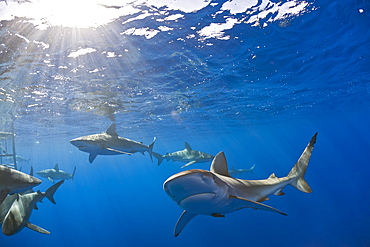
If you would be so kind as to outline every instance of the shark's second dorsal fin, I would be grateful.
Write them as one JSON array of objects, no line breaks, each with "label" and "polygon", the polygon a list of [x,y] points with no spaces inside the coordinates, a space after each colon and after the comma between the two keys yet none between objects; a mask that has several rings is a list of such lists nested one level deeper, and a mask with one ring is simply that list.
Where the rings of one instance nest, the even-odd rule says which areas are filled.
[{"label": "shark's second dorsal fin", "polygon": [[106,132],[106,134],[113,136],[118,136],[116,132],[116,124],[114,123],[112,123],[109,127]]},{"label": "shark's second dorsal fin", "polygon": [[57,163],[54,168],[58,173],[59,170],[58,163]]},{"label": "shark's second dorsal fin", "polygon": [[185,143],[185,149],[188,149],[186,150],[191,151],[192,149],[188,143],[186,141]]},{"label": "shark's second dorsal fin", "polygon": [[218,153],[213,160],[211,166],[210,171],[218,174],[221,175],[230,177],[228,170],[228,167],[225,156],[223,151],[222,151]]},{"label": "shark's second dorsal fin", "polygon": [[275,174],[276,173],[272,173],[268,178],[269,179],[277,178]]}]

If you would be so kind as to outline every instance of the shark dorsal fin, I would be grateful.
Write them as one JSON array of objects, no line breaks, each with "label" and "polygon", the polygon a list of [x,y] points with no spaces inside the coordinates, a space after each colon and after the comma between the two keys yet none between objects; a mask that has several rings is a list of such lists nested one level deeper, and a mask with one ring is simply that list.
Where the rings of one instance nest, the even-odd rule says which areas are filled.
[{"label": "shark dorsal fin", "polygon": [[269,179],[277,178],[275,174],[276,173],[272,173],[268,178]]},{"label": "shark dorsal fin", "polygon": [[118,136],[116,132],[116,124],[114,123],[112,123],[109,127],[106,132],[106,134],[113,136]]},{"label": "shark dorsal fin", "polygon": [[226,158],[223,151],[222,151],[218,153],[213,160],[211,166],[210,171],[218,174],[221,175],[230,177],[228,170],[228,166],[227,163]]},{"label": "shark dorsal fin", "polygon": [[57,163],[54,168],[56,171],[59,171],[58,163]]},{"label": "shark dorsal fin", "polygon": [[185,143],[185,149],[188,149],[186,150],[191,151],[192,149],[188,143],[186,141]]}]

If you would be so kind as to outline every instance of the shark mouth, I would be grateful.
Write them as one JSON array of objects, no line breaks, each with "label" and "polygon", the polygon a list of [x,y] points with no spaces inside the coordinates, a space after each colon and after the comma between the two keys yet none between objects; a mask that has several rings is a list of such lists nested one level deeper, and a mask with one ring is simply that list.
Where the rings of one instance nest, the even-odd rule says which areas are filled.
[{"label": "shark mouth", "polygon": [[201,193],[188,196],[179,201],[178,204],[179,205],[185,209],[191,208],[194,207],[202,207],[207,205],[205,204],[209,204],[210,200],[214,199],[216,197],[216,193],[212,192],[203,192],[205,193]]}]

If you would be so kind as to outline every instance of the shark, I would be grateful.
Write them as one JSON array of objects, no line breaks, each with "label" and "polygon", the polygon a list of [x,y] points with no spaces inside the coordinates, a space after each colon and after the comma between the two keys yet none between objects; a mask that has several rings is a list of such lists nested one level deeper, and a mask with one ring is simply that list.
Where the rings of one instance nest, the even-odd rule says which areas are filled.
[{"label": "shark", "polygon": [[42,181],[39,179],[35,177],[11,168],[5,167],[7,166],[0,165],[0,204],[3,202],[8,194],[16,193],[20,193],[28,190],[41,183]]},{"label": "shark", "polygon": [[36,172],[36,174],[42,177],[48,178],[48,180],[54,183],[54,180],[64,180],[69,179],[73,180],[76,169],[76,166],[75,166],[72,174],[66,172],[62,170],[60,170],[58,164],[56,164],[53,169],[47,169]]},{"label": "shark", "polygon": [[[14,157],[16,158],[16,162],[18,163],[23,162],[27,162],[28,165],[29,163],[30,158],[27,158],[17,155]],[[13,156],[8,156],[4,158],[3,163],[4,164],[10,164],[14,163],[14,159]]]},{"label": "shark", "polygon": [[148,147],[140,142],[135,141],[125,138],[118,136],[116,129],[116,124],[112,123],[109,127],[105,133],[89,135],[77,138],[71,140],[70,143],[75,146],[81,151],[89,153],[89,161],[91,164],[98,155],[113,155],[126,154],[130,155],[137,152],[144,154],[144,152],[148,152],[152,160],[153,148],[156,137],[153,141]]},{"label": "shark", "polygon": [[311,194],[312,190],[304,178],[314,145],[316,142],[317,132],[311,139],[298,160],[290,171],[287,176],[278,178],[273,172],[267,179],[261,180],[247,180],[237,179],[230,176],[226,159],[224,152],[218,153],[213,160],[209,171],[198,169],[184,171],[171,176],[164,182],[163,187],[164,191],[184,210],[177,222],[174,231],[174,237],[178,236],[191,219],[198,215],[206,215],[216,217],[225,217],[225,214],[231,213],[244,208],[258,209],[272,212],[284,215],[288,214],[262,203],[269,199],[269,195],[285,195],[282,191],[288,184],[303,192]]},{"label": "shark", "polygon": [[255,167],[255,163],[251,168],[247,169],[235,169],[233,166],[232,169],[228,170],[230,176],[231,175],[238,175],[243,174],[249,172],[251,172],[253,175],[253,171]]},{"label": "shark", "polygon": [[194,151],[186,141],[185,143],[185,149],[180,151],[177,151],[172,153],[168,153],[165,155],[163,155],[153,152],[153,156],[155,156],[158,160],[158,166],[161,164],[164,159],[169,160],[175,161],[188,162],[180,168],[184,168],[191,165],[195,163],[199,163],[211,161],[214,157],[215,156],[199,151],[195,150]]},{"label": "shark", "polygon": [[[14,194],[7,195],[3,202],[0,205],[0,223],[2,223],[5,217],[13,203],[17,198],[18,197],[18,193],[12,193]],[[30,189],[26,191],[21,193],[21,194],[25,194],[34,192],[31,187],[31,189]],[[31,165],[31,168],[30,175],[33,176],[33,168]]]},{"label": "shark", "polygon": [[53,204],[57,204],[56,203],[53,196],[56,191],[65,180],[62,180],[47,189],[46,192],[41,192],[39,191],[22,195],[17,193],[17,196],[5,217],[2,226],[2,231],[4,235],[10,236],[15,234],[21,231],[25,227],[44,234],[50,234],[50,232],[44,229],[29,222],[29,219],[33,210],[33,209],[37,208],[36,203],[41,201],[45,197],[49,199]]}]

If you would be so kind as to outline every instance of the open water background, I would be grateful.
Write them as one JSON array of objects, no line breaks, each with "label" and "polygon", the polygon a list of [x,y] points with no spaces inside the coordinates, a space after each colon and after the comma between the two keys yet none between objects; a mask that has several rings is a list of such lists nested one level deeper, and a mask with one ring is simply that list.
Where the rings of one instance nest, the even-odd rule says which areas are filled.
[{"label": "open water background", "polygon": [[[36,171],[53,167],[57,162],[62,170],[70,172],[77,166],[75,179],[64,183],[55,194],[56,206],[45,199],[33,213],[29,221],[50,231],[51,235],[43,235],[26,228],[14,236],[0,235],[0,247],[38,246],[236,246],[370,246],[369,174],[370,120],[370,2],[364,0],[318,1],[163,1],[55,2],[56,9],[44,1],[0,1],[0,76],[1,124],[6,132],[14,119],[17,154],[30,159],[29,163],[18,163],[26,173],[33,166]],[[267,204],[286,213],[288,217],[267,212],[244,209],[221,218],[202,216],[195,217],[177,238],[173,237],[173,228],[182,211],[163,191],[162,184],[170,176],[181,171],[179,162],[165,162],[159,167],[145,155],[98,156],[92,165],[88,161],[88,155],[70,144],[69,140],[80,136],[104,132],[112,122],[116,122],[118,135],[148,144],[157,136],[154,151],[164,154],[184,149],[185,140],[194,149],[213,154],[224,151],[230,167],[249,168],[256,163],[255,172],[242,175],[243,179],[264,179],[274,172],[279,177],[286,176],[315,132],[318,136],[306,177],[314,193],[305,194],[290,187],[285,188],[283,197],[271,196]],[[45,190],[53,184],[45,178],[37,189]],[[190,168],[209,169],[209,163],[193,164]]]}]

